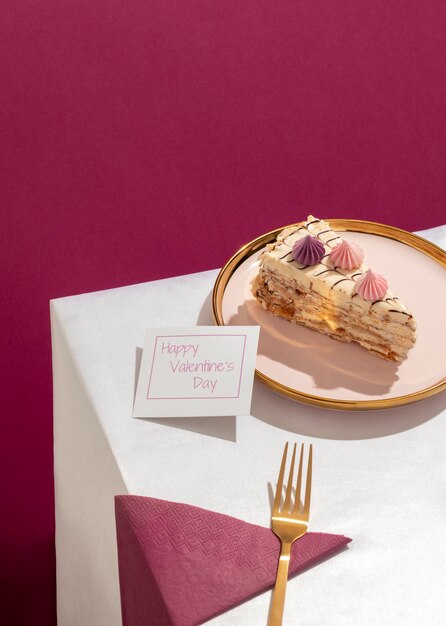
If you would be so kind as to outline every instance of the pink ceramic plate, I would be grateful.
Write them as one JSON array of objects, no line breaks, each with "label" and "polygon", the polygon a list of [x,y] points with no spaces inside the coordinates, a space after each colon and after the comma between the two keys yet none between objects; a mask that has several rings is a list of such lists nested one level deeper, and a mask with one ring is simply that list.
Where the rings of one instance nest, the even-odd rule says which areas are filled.
[{"label": "pink ceramic plate", "polygon": [[445,326],[446,302],[446,254],[435,245],[405,231],[369,222],[346,220],[329,220],[334,230],[346,232],[345,238],[360,245],[365,251],[367,265],[387,277],[390,288],[411,310],[417,323],[417,343],[402,364],[391,363],[370,355],[365,349],[354,343],[340,343],[325,336],[267,313],[254,299],[250,290],[251,282],[258,270],[259,256],[266,242],[274,240],[279,229],[255,240],[237,252],[219,274],[214,291],[214,316],[217,323],[228,325],[260,325],[261,329],[256,369],[258,378],[274,390],[307,403],[341,409],[373,409],[399,405],[421,399],[446,388],[446,337]]}]

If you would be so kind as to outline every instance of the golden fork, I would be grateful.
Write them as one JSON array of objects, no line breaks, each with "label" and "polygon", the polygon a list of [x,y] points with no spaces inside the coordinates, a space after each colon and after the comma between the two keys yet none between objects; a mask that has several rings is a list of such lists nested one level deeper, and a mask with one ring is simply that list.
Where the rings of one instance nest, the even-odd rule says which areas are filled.
[{"label": "golden fork", "polygon": [[293,542],[303,536],[307,531],[308,527],[311,492],[312,470],[312,445],[310,444],[306,478],[305,496],[302,508],[300,497],[301,492],[304,445],[301,445],[299,465],[295,493],[294,504],[292,500],[292,490],[296,451],[296,443],[294,445],[284,503],[281,512],[280,508],[288,446],[288,441],[284,449],[273,506],[271,520],[271,528],[281,542],[281,550],[275,585],[269,612],[268,626],[281,626],[283,617],[284,605],[290,558],[291,548]]}]

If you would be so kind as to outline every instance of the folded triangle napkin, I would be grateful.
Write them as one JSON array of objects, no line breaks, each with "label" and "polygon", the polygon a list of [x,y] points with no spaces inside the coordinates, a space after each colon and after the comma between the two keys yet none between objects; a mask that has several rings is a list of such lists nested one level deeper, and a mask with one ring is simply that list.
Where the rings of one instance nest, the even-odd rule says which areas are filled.
[{"label": "folded triangle napkin", "polygon": [[[188,505],[145,497],[126,495],[115,497],[115,507],[123,626],[196,626],[272,587],[274,583],[280,548],[280,543],[270,529],[248,523],[232,517]],[[338,550],[351,541],[347,536],[320,533],[307,533],[294,544],[290,565],[290,575],[298,572]]]}]

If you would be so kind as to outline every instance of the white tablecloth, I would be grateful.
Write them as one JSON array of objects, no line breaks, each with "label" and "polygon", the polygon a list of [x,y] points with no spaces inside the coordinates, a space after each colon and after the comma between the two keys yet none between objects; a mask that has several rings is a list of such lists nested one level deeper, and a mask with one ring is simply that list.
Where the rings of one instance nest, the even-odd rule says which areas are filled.
[{"label": "white tablecloth", "polygon": [[[58,626],[118,626],[120,615],[113,495],[130,493],[189,503],[267,526],[269,522],[268,484],[275,481],[284,441],[313,442],[315,450],[311,530],[347,534],[354,539],[348,549],[290,581],[287,596],[285,624],[304,626],[415,625],[441,626],[446,620],[446,392],[415,404],[394,409],[360,413],[330,411],[293,402],[255,383],[251,416],[143,420],[131,419],[136,367],[145,327],[211,324],[210,297],[217,270],[51,301],[54,386],[54,424]],[[270,594],[265,594],[211,621],[217,626],[265,624]],[[422,232],[423,236],[446,248],[446,226]]]}]

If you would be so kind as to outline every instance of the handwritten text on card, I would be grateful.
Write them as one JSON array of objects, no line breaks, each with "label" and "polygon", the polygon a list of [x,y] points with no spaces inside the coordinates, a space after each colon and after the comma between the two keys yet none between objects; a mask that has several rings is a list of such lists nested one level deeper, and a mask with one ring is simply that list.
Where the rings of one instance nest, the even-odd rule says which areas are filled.
[{"label": "handwritten text on card", "polygon": [[[199,344],[179,344],[162,341],[161,354],[166,353],[170,355],[174,355],[174,358],[170,360],[170,366],[173,373],[186,373],[197,372],[212,373],[231,372],[236,367],[233,361],[218,362],[206,360],[196,362],[185,358],[191,351],[191,357],[196,357],[199,350]],[[200,376],[193,376],[193,388],[201,387],[204,389],[210,389],[213,394],[218,382],[218,378],[207,378]]]},{"label": "handwritten text on card", "polygon": [[[207,397],[214,394],[219,397],[232,398],[238,397],[246,342],[246,334],[236,334],[221,336],[216,335],[186,336],[156,336],[152,365],[147,395],[147,399],[174,398],[181,399]],[[168,396],[158,394],[164,394],[166,368],[171,376],[169,385],[170,391]],[[219,360],[214,359],[212,354],[218,354]],[[171,375],[177,375],[173,381]],[[172,391],[172,385],[178,394]],[[188,339],[196,339],[189,343]],[[156,385],[152,384],[156,377]],[[156,372],[154,378],[154,368]]]}]

